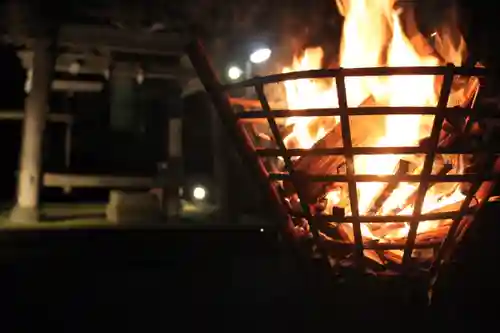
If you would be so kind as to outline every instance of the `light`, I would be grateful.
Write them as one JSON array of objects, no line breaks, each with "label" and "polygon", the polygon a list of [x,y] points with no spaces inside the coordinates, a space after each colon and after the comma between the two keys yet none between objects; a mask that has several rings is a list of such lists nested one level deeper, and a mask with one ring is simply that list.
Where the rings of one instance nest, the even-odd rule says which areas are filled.
[{"label": "light", "polygon": [[68,69],[69,73],[73,75],[78,75],[78,74],[80,71],[81,67],[81,63],[79,61],[75,61],[71,63]]},{"label": "light", "polygon": [[204,200],[206,196],[207,192],[205,188],[201,186],[195,186],[192,193],[194,199],[199,200]]},{"label": "light", "polygon": [[237,80],[242,76],[243,72],[240,68],[236,66],[233,66],[229,68],[228,73],[227,73],[229,78],[232,80]]},{"label": "light", "polygon": [[144,81],[145,76],[144,75],[144,70],[141,68],[139,68],[136,74],[136,80],[137,84],[141,85]]},{"label": "light", "polygon": [[260,228],[260,232],[263,233],[264,232],[264,228]]},{"label": "light", "polygon": [[250,61],[255,64],[260,63],[262,63],[266,61],[270,58],[272,51],[268,48],[262,48],[253,52],[250,56]]}]

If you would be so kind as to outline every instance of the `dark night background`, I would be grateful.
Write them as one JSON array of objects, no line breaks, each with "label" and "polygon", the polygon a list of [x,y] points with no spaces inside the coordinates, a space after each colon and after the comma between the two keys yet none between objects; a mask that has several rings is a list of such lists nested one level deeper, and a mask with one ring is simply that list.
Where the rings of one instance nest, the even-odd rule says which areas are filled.
[{"label": "dark night background", "polygon": [[[373,324],[379,329],[426,329],[430,331],[447,329],[441,323],[464,331],[464,323],[474,322],[478,331],[494,324],[498,291],[499,245],[498,206],[491,205],[475,228],[471,229],[452,264],[447,268],[436,288],[434,307],[426,310],[415,284],[404,281],[377,282],[370,278],[348,278],[343,282],[332,277],[313,262],[298,264],[290,250],[278,240],[277,232],[269,227],[263,234],[254,228],[239,227],[191,230],[91,230],[1,231],[0,236],[0,290],[1,318],[6,332],[49,327],[73,332],[99,329],[174,330],[202,329],[266,331],[355,329]],[[141,14],[151,17],[162,13],[159,7],[177,20],[171,20],[172,29],[182,29],[186,22],[195,22],[203,27],[202,31],[216,64],[227,63],[227,56],[246,52],[240,41],[252,36],[291,48],[320,43],[333,54],[336,48],[329,37],[339,33],[339,19],[331,0],[299,1],[295,0],[251,1],[200,1],[168,2],[133,2],[128,6],[110,6],[128,17],[131,25],[139,23]],[[145,149],[162,135],[153,129],[146,135],[112,133],[107,128],[106,104],[91,101],[84,94],[75,97],[83,115],[93,108],[93,118],[88,115],[75,132],[74,168],[88,172],[148,173],[158,158],[162,143],[154,149]],[[473,57],[496,72],[499,64],[500,24],[493,3],[462,0],[464,32]],[[0,202],[13,199],[20,144],[21,122],[1,122],[0,127],[1,156],[0,163]],[[1,45],[0,62],[2,67],[0,109],[23,109],[24,72],[11,46]],[[202,149],[204,155],[194,154],[194,147],[204,138],[198,127],[204,111],[186,110],[186,122],[193,127],[185,141],[186,169],[195,172],[210,172],[210,161],[200,168],[199,160],[209,160],[210,150]],[[45,167],[55,171],[64,169],[60,155],[63,129],[51,123],[51,135],[46,141],[48,156]],[[68,197],[55,190],[42,193],[47,200],[105,200],[105,191],[80,192]],[[73,9],[69,13],[76,15],[83,6],[67,0],[63,5]],[[90,1],[85,5],[95,10],[105,7],[99,1]],[[489,94],[496,96],[495,83],[489,83]]]}]

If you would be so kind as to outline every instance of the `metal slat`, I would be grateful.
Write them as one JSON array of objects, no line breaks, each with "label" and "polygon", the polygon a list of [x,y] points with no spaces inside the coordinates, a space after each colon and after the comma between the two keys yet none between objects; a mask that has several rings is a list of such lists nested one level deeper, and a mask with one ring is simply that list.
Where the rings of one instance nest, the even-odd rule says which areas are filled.
[{"label": "metal slat", "polygon": [[[463,214],[473,216],[479,207],[469,207],[473,195],[467,196],[460,209],[449,212],[421,214],[425,195],[432,184],[438,182],[449,183],[472,182],[474,187],[487,181],[497,180],[495,172],[488,170],[474,174],[460,174],[442,175],[432,174],[435,154],[472,154],[480,152],[494,156],[500,153],[500,148],[491,146],[475,147],[438,147],[439,136],[445,116],[460,116],[478,119],[495,119],[500,117],[498,110],[494,109],[452,108],[447,107],[454,75],[460,76],[479,77],[486,76],[487,72],[485,68],[467,68],[448,65],[439,67],[398,67],[339,69],[326,69],[277,74],[264,77],[259,77],[223,86],[224,90],[238,89],[243,87],[258,86],[263,93],[263,85],[291,80],[306,79],[336,79],[339,108],[287,110],[277,108],[273,110],[268,103],[265,110],[258,109],[258,105],[252,104],[255,110],[235,113],[238,124],[267,122],[271,118],[275,125],[280,118],[295,117],[325,117],[340,116],[341,122],[343,147],[318,149],[287,149],[283,146],[276,149],[264,149],[253,147],[256,154],[260,157],[283,157],[288,171],[293,171],[293,166],[290,162],[292,156],[313,156],[342,155],[346,157],[346,173],[333,175],[301,175],[301,180],[315,182],[342,182],[348,184],[352,216],[314,216],[315,222],[352,223],[355,237],[354,243],[327,240],[325,246],[332,246],[332,252],[339,246],[354,251],[357,265],[361,266],[363,250],[384,250],[397,249],[404,250],[403,263],[409,268],[412,251],[416,249],[429,248],[437,249],[442,242],[438,240],[429,241],[417,240],[418,222],[423,221],[434,221],[453,220],[447,237],[454,241]],[[444,77],[437,107],[369,107],[349,108],[347,104],[344,77],[360,76],[387,76],[389,75],[440,75]],[[349,119],[350,116],[387,115],[413,115],[435,115],[434,125],[431,131],[430,144],[425,147],[352,147]],[[360,216],[358,208],[356,182],[387,182],[394,181],[419,183],[414,211],[412,215],[382,216]],[[406,155],[425,154],[423,170],[420,174],[388,175],[373,175],[355,174],[354,163],[354,155],[375,155],[377,154],[395,154]],[[410,222],[410,231],[405,241],[396,243],[376,243],[362,240],[360,223],[386,223],[389,222]],[[290,174],[282,173],[268,173],[270,181],[294,180]],[[272,134],[279,133],[275,127],[270,122]],[[290,212],[291,216],[307,218],[307,216]],[[278,146],[282,145],[281,138],[277,140]]]},{"label": "metal slat", "polygon": [[341,112],[340,117],[343,146],[345,150],[346,166],[346,172],[348,187],[348,192],[351,209],[351,213],[353,218],[353,224],[352,222],[355,244],[355,254],[358,266],[362,266],[363,250],[363,242],[359,217],[359,207],[358,202],[356,181],[354,177],[355,173],[354,162],[354,156],[352,150],[352,140],[350,127],[345,83],[344,76],[340,75],[336,77],[337,94],[339,106]]},{"label": "metal slat", "polygon": [[309,206],[307,202],[303,199],[304,197],[296,184],[294,174],[294,169],[293,164],[291,160],[287,155],[286,151],[287,149],[284,143],[283,138],[280,132],[272,113],[265,95],[263,86],[258,84],[255,88],[263,109],[265,113],[272,133],[278,146],[279,150],[284,157],[285,167],[288,172],[290,176],[291,181],[296,191],[301,203],[301,207],[309,224],[312,231],[313,235],[316,239],[319,239],[319,234],[317,229],[313,221],[313,216]]},{"label": "metal slat", "polygon": [[429,176],[431,175],[437,148],[439,141],[439,136],[444,120],[444,115],[441,111],[446,107],[448,102],[454,75],[454,65],[449,64],[446,69],[439,97],[437,108],[437,112],[435,116],[432,128],[428,147],[430,148],[426,156],[421,174],[422,179],[419,184],[418,193],[415,200],[413,213],[414,217],[411,222],[403,257],[403,264],[408,266],[411,256],[417,234],[419,222],[416,217],[420,215],[422,210],[425,197],[430,183]]},{"label": "metal slat", "polygon": [[[256,77],[248,80],[225,85],[222,89],[229,90],[254,86],[260,84],[264,84],[277,83],[289,80],[308,79],[336,78],[340,76],[347,77],[376,76],[409,75],[445,75],[447,68],[446,66],[418,66],[416,67],[384,67],[362,68],[348,68],[326,69],[313,70],[276,74],[263,77]],[[487,69],[480,67],[473,67],[467,68],[458,66],[455,70],[455,75],[475,76],[480,77],[487,75]]]},{"label": "metal slat", "polygon": [[[436,107],[401,107],[379,106],[377,107],[348,107],[348,114],[351,116],[388,115],[436,115]],[[342,112],[337,108],[322,108],[320,109],[308,109],[286,110],[278,109],[272,110],[274,118],[301,117],[318,117],[339,116]],[[261,119],[265,120],[265,113],[261,110],[252,110],[237,113],[236,116],[240,121],[249,121]],[[445,109],[441,112],[446,115],[463,116],[474,114],[474,110],[470,108],[465,108],[454,107]],[[500,112],[496,109],[487,108],[481,111],[481,118],[489,117],[500,118]]]}]

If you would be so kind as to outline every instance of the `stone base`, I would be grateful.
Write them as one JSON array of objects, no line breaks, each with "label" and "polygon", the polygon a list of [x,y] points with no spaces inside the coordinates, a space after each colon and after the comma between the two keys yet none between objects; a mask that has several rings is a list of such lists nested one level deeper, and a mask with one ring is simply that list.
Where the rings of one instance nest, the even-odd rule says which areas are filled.
[{"label": "stone base", "polygon": [[22,207],[17,204],[16,204],[12,210],[9,217],[10,222],[15,223],[34,223],[39,222],[40,217],[40,213],[38,207]]},{"label": "stone base", "polygon": [[106,208],[106,217],[111,222],[122,224],[148,224],[161,222],[162,216],[160,206],[158,199],[154,194],[146,192],[128,192],[113,190],[110,193],[109,202]]}]

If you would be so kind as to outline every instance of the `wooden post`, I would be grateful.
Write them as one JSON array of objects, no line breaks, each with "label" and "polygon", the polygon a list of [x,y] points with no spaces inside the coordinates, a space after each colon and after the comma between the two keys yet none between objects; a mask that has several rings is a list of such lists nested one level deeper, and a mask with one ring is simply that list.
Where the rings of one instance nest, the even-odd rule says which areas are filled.
[{"label": "wooden post", "polygon": [[[180,217],[181,211],[181,203],[179,190],[183,182],[182,133],[182,105],[178,105],[181,103],[169,103],[168,134],[168,144],[167,148],[168,168],[168,177],[169,181],[164,196],[164,209],[168,222],[177,222]],[[179,94],[179,102],[182,100]]]},{"label": "wooden post", "polygon": [[119,68],[114,66],[110,70],[109,89],[110,87],[110,124],[113,131],[122,132],[132,132],[136,127],[135,121],[136,105],[135,101],[136,95],[136,85],[134,77],[128,77],[123,75],[119,75]]},{"label": "wooden post", "polygon": [[216,199],[215,199],[217,207],[217,223],[225,223],[229,222],[228,196],[227,193],[227,180],[228,176],[227,171],[227,156],[225,152],[225,147],[227,147],[227,138],[223,130],[221,122],[216,110],[214,109],[207,96],[207,104],[210,108],[212,123],[211,134],[212,138],[213,156],[213,174],[215,187],[214,188]]},{"label": "wooden post", "polygon": [[39,208],[39,199],[40,183],[42,167],[42,146],[43,136],[48,108],[50,88],[54,69],[55,57],[52,47],[53,40],[49,38],[38,38],[33,43],[34,58],[33,61],[31,88],[29,93],[25,101],[25,114],[23,126],[22,142],[20,160],[20,169],[18,181],[17,196],[17,202],[10,215],[10,220],[17,223],[38,221],[39,217],[38,206]]},{"label": "wooden post", "polygon": [[69,170],[71,163],[71,159],[72,139],[72,129],[73,125],[72,122],[66,124],[65,135],[65,150],[64,154],[65,160],[65,168]]}]

